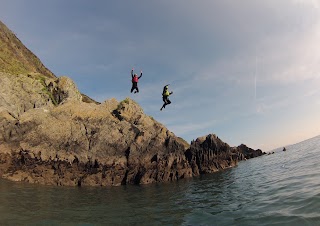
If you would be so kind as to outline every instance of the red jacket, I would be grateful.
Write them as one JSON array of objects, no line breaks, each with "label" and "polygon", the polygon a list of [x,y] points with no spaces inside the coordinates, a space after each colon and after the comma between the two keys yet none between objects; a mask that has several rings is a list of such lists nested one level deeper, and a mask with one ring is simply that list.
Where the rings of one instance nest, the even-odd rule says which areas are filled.
[{"label": "red jacket", "polygon": [[142,71],[139,77],[138,76],[134,76],[133,71],[132,69],[131,74],[132,78],[132,82],[136,82],[137,84],[138,80],[142,77]]}]

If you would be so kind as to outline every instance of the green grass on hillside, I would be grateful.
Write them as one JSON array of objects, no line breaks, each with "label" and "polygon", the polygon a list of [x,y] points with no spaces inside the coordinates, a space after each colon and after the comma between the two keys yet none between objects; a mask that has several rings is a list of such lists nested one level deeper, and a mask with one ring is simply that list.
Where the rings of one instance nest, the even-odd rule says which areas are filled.
[{"label": "green grass on hillside", "polygon": [[29,73],[39,73],[46,77],[54,78],[55,77],[52,72],[47,69],[42,63],[39,58],[32,53],[29,49],[24,46],[22,42],[18,39],[14,33],[12,32],[0,21],[0,72],[3,72],[15,75],[22,74],[26,75]]}]

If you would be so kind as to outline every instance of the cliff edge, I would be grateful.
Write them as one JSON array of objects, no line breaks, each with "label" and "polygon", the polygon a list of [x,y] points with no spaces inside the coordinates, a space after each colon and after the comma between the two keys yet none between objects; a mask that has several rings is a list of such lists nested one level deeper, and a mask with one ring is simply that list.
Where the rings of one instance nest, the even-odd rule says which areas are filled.
[{"label": "cliff edge", "polygon": [[170,181],[196,176],[203,173],[210,173],[236,165],[238,161],[245,159],[245,155],[255,157],[261,153],[243,146],[235,148],[230,147],[214,135],[199,138],[190,145],[182,139],[177,137],[160,123],[149,116],[145,115],[142,108],[133,100],[129,98],[119,102],[113,98],[100,104],[80,93],[75,83],[67,76],[57,77],[45,67],[35,55],[28,50],[4,24],[0,22],[0,152],[0,176],[9,180],[52,185],[71,186],[115,186],[127,184],[145,184]]}]

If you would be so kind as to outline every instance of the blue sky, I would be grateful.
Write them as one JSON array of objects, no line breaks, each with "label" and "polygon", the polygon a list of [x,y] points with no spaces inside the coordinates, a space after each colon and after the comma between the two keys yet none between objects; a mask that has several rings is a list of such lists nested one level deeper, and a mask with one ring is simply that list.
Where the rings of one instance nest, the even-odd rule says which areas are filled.
[{"label": "blue sky", "polygon": [[[30,50],[34,52],[51,71],[58,76],[67,75],[75,81],[80,91],[101,102],[114,97],[119,100],[129,97],[138,102],[147,114],[152,116],[177,135],[189,141],[210,133],[216,134],[223,140],[234,147],[243,143],[254,148],[260,148],[265,151],[303,140],[320,134],[320,0],[270,0],[266,1],[250,0],[237,1],[225,0],[163,0],[159,1],[147,0],[118,1],[100,0],[57,0],[53,1],[35,0],[10,0],[1,2],[0,20],[5,23]],[[137,72],[143,69],[143,76],[139,82],[140,94],[130,94],[131,83],[130,71],[133,66]],[[163,86],[169,83],[174,93],[171,97],[172,104],[163,111],[159,111],[162,104],[161,94]]]}]

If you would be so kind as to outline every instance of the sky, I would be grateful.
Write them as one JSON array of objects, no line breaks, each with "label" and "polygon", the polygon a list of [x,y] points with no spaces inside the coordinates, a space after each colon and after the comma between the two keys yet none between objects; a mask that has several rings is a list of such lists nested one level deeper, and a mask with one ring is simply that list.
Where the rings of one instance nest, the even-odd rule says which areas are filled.
[{"label": "sky", "polygon": [[[0,20],[7,25],[28,48],[57,76],[68,76],[74,80],[81,92],[100,102],[115,97],[119,102],[129,96],[143,108],[144,112],[163,124],[176,135],[189,142],[199,137],[214,133],[231,146],[237,146],[243,143],[252,148],[267,151],[304,140],[320,134],[320,0],[270,0],[266,1],[254,0],[134,0],[130,1],[108,0],[57,0],[53,1],[37,0],[0,0]],[[140,90],[139,94],[130,94],[131,80],[130,72],[133,67],[138,74],[142,69],[143,75],[138,84]],[[172,104],[160,111],[162,104],[162,89],[167,83],[173,93],[170,97]]]}]

